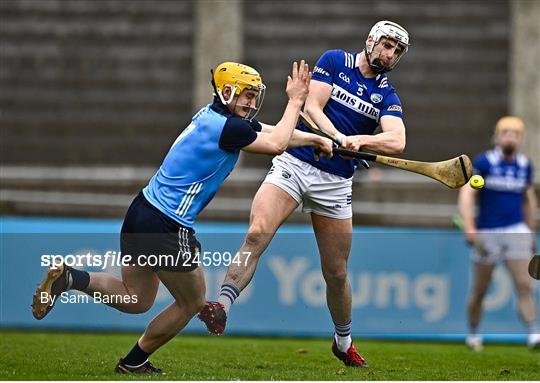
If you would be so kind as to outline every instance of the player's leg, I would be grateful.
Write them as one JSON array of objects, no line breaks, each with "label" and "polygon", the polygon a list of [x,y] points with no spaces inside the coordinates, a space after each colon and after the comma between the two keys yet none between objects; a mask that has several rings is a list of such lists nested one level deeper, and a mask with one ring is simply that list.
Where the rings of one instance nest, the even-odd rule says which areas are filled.
[{"label": "player's leg", "polygon": [[348,278],[347,265],[352,239],[352,219],[336,219],[322,216],[312,213],[311,216],[313,227],[316,237],[320,255],[322,271],[327,287],[327,303],[334,323],[348,323],[351,319],[351,308],[352,296],[350,282]]},{"label": "player's leg", "polygon": [[529,334],[529,339],[528,343],[531,348],[540,346],[540,336],[536,327],[536,307],[533,295],[533,281],[527,273],[529,259],[506,259],[506,266],[513,280],[516,290],[518,298],[518,310],[521,318],[527,327]]},{"label": "player's leg", "polygon": [[358,353],[352,343],[351,330],[352,316],[351,312],[352,300],[351,286],[348,276],[348,269],[347,265],[352,241],[352,218],[340,219],[327,217],[312,213],[311,218],[316,237],[320,255],[322,272],[327,286],[326,294],[328,307],[335,327],[335,333],[332,348],[333,353],[349,367],[367,367],[367,363]]},{"label": "player's leg", "polygon": [[478,334],[478,329],[482,316],[482,308],[483,300],[487,292],[495,265],[488,263],[475,262],[473,265],[473,284],[469,294],[468,305],[468,318],[470,333],[466,341],[467,346],[475,351],[480,351],[482,348],[482,339]]},{"label": "player's leg", "polygon": [[249,230],[241,247],[238,251],[238,263],[232,263],[229,267],[220,290],[220,294],[217,302],[208,301],[198,318],[205,323],[209,331],[217,335],[222,334],[226,326],[227,314],[231,306],[238,297],[240,293],[249,283],[253,277],[260,257],[269,244],[278,228],[298,206],[298,202],[282,189],[270,183],[263,183],[256,194],[251,209]]},{"label": "player's leg", "polygon": [[[231,264],[228,269],[224,283],[234,284],[240,292],[249,284],[255,272],[261,254],[265,251],[277,230],[286,219],[298,206],[298,202],[285,191],[278,186],[268,183],[263,183],[255,195],[251,208],[249,230],[239,251],[240,255],[240,264]],[[244,261],[248,258],[247,262]]]},{"label": "player's leg", "polygon": [[156,268],[156,274],[176,300],[152,320],[143,334],[128,354],[117,363],[116,371],[120,373],[139,373],[150,374],[162,372],[148,361],[149,356],[175,336],[184,328],[191,318],[203,308],[205,301],[205,286],[203,269],[198,267],[195,255],[200,254],[201,246],[195,237],[193,230],[180,227],[178,231],[174,242],[169,241],[169,235],[160,250],[162,254],[172,254],[175,250],[178,255],[174,263],[159,264]]},{"label": "player's leg", "polygon": [[173,272],[160,270],[156,271],[160,279],[174,297],[175,301],[155,317],[150,323],[143,334],[128,354],[117,363],[116,372],[123,373],[141,373],[146,374],[161,373],[160,369],[155,368],[148,360],[149,356],[177,335],[198,312],[203,308],[205,301],[205,291],[204,274],[202,268],[198,268],[189,272]]},{"label": "player's leg", "polygon": [[153,304],[157,291],[159,281],[151,268],[134,265],[124,266],[122,270],[122,280],[108,273],[100,272],[88,272],[69,267],[62,263],[48,269],[44,278],[38,287],[33,297],[32,312],[36,319],[43,319],[53,308],[61,294],[70,290],[77,290],[94,297],[94,293],[100,293],[101,297],[108,296],[130,296],[130,299],[113,299],[105,300],[109,306],[128,313],[141,313],[147,311]]},{"label": "player's leg", "polygon": [[310,173],[310,186],[304,197],[303,212],[311,213],[311,218],[320,254],[322,273],[326,283],[326,295],[328,307],[335,327],[335,333],[332,348],[333,354],[348,366],[355,367],[367,367],[367,363],[358,353],[352,343],[351,331],[352,319],[351,311],[352,297],[350,282],[348,276],[348,260],[351,247],[352,237],[352,178],[348,179],[322,171],[312,166]]},{"label": "player's leg", "polygon": [[273,165],[255,196],[252,204],[250,218],[250,226],[242,247],[238,250],[239,262],[230,264],[227,274],[221,287],[218,302],[208,302],[199,317],[206,325],[209,331],[218,335],[224,331],[228,311],[241,292],[250,282],[255,272],[260,257],[269,244],[278,228],[296,208],[302,200],[302,195],[305,188],[305,170],[303,162],[286,153],[273,159]]},{"label": "player's leg", "polygon": [[187,324],[203,307],[205,303],[205,285],[203,269],[198,268],[190,272],[184,273],[161,271],[157,272],[159,278],[175,298],[175,302],[159,314],[153,319],[140,339],[139,344],[143,348],[149,352],[153,352],[158,348],[177,335],[180,330],[184,328]]},{"label": "player's leg", "polygon": [[350,282],[348,276],[347,264],[352,240],[352,219],[338,219],[327,217],[312,213],[311,218],[320,254],[322,273],[326,283],[326,293],[327,303],[335,328],[334,347],[340,352],[346,354],[352,345],[351,329],[352,317],[351,313],[352,297]]},{"label": "player's leg", "polygon": [[518,298],[518,310],[521,317],[525,324],[532,326],[536,318],[536,309],[533,296],[532,280],[528,274],[527,269],[529,260],[525,259],[507,259],[506,264],[507,268],[513,280],[516,290]]},{"label": "player's leg", "polygon": [[536,306],[534,301],[533,280],[528,273],[528,264],[533,253],[534,238],[528,226],[523,223],[520,223],[506,228],[500,237],[505,247],[504,257],[506,266],[513,280],[518,299],[518,310],[522,320],[526,324],[529,333],[528,342],[529,347],[534,348],[540,348],[540,330],[536,325]]},{"label": "player's leg", "polygon": [[102,296],[110,295],[123,296],[130,296],[136,298],[126,302],[123,301],[107,303],[110,306],[127,313],[143,313],[149,310],[153,304],[159,287],[159,279],[151,267],[147,266],[132,265],[122,266],[122,280],[110,274],[106,273],[90,273],[90,280],[88,288],[83,291],[91,296],[98,291]]},{"label": "player's leg", "polygon": [[[138,259],[130,258],[130,265],[122,267],[122,280],[108,273],[91,273],[61,264],[50,268],[34,294],[32,306],[33,315],[38,319],[44,318],[53,307],[57,300],[57,296],[66,291],[73,289],[84,292],[92,296],[96,293],[100,293],[104,296],[135,296],[137,299],[112,299],[107,301],[109,305],[125,312],[132,313],[139,313],[147,311],[153,303],[158,289],[159,281],[151,268],[141,264]],[[169,240],[168,236],[177,231],[177,225],[148,203],[140,192],[130,205],[126,214],[121,231],[121,256],[156,254],[152,249],[159,248],[162,239]],[[172,242],[176,243],[176,238],[172,238]],[[159,251],[157,254],[168,254]],[[150,235],[146,233],[155,233]]]}]

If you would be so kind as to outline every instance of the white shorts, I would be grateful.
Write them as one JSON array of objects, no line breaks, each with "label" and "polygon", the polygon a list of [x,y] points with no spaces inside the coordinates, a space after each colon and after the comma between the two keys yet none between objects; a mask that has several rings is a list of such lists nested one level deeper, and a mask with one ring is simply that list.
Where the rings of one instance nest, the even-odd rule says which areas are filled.
[{"label": "white shorts", "polygon": [[265,178],[264,183],[269,183],[277,186],[286,192],[302,206],[302,211],[308,213],[312,212],[322,216],[339,219],[348,219],[352,217],[352,178],[346,178],[323,171],[287,153],[283,153],[273,159],[273,165]]},{"label": "white shorts", "polygon": [[478,230],[478,237],[477,244],[474,248],[471,254],[471,258],[474,262],[491,265],[502,261],[516,259],[530,259],[532,255],[533,235],[528,226],[524,222],[500,228],[484,229]]}]

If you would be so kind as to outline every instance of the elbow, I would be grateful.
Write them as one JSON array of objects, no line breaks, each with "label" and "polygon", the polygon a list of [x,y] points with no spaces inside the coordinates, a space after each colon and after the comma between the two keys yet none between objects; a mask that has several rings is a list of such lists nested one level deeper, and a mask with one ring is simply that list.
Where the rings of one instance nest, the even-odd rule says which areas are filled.
[{"label": "elbow", "polygon": [[312,104],[311,104],[306,101],[305,105],[304,106],[304,112],[308,114],[311,117],[313,111],[313,107]]},{"label": "elbow", "polygon": [[406,143],[406,139],[405,135],[402,135],[398,141],[396,145],[396,152],[397,154],[401,154],[405,149]]},{"label": "elbow", "polygon": [[405,140],[398,140],[392,147],[392,154],[402,154],[405,148]]},{"label": "elbow", "polygon": [[276,144],[273,149],[273,153],[272,154],[276,155],[280,155],[284,153],[287,148],[287,144],[282,145],[280,144]]},{"label": "elbow", "polygon": [[266,146],[266,154],[275,155],[280,155],[284,153],[287,148],[287,143],[286,143],[273,142]]},{"label": "elbow", "polygon": [[319,106],[308,97],[304,106],[304,112],[308,114],[311,118],[317,111],[322,111],[322,108]]}]

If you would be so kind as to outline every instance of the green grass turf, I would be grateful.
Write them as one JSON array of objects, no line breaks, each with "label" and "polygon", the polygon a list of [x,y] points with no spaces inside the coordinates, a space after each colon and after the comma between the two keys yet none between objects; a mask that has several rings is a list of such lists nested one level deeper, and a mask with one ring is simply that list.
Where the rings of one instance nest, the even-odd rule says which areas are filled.
[{"label": "green grass turf", "polygon": [[[152,356],[152,362],[168,374],[153,379],[176,380],[540,380],[540,353],[529,351],[525,346],[513,345],[487,345],[483,353],[472,353],[462,344],[418,343],[368,341],[356,340],[357,347],[370,364],[368,369],[348,369],[330,353],[330,340],[312,339],[263,338],[199,336],[184,336],[180,335]],[[0,380],[124,380],[147,378],[139,376],[124,376],[113,373],[115,364],[132,346],[139,336],[135,334],[108,334],[48,333],[1,331],[0,336]]]}]

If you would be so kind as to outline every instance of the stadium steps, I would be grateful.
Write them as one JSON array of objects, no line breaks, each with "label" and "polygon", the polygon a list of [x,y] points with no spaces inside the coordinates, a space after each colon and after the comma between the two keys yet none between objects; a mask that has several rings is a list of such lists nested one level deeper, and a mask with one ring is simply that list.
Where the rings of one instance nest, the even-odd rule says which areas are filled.
[{"label": "stadium steps", "polygon": [[[122,217],[134,196],[144,186],[155,170],[151,168],[115,167],[43,167],[5,166],[0,168],[0,214],[105,217]],[[375,167],[368,172],[358,172],[355,178],[353,193],[354,224],[370,225],[451,227],[452,218],[457,212],[456,201],[458,191],[449,189],[435,181],[414,174]],[[236,221],[248,221],[251,202],[265,174],[265,170],[254,168],[241,168],[231,174],[214,199],[201,215],[201,219]],[[298,209],[288,222],[307,223],[309,218]]]}]

